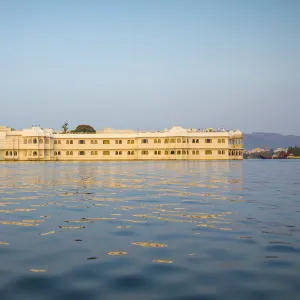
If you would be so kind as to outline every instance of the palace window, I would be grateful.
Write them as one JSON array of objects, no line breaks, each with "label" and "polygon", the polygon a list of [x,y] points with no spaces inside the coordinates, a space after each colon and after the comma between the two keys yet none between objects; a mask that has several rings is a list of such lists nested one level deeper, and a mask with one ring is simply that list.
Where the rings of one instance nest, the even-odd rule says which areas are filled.
[{"label": "palace window", "polygon": [[143,152],[142,150],[142,155],[148,155],[150,153],[146,150],[144,150]]},{"label": "palace window", "polygon": [[14,151],[14,156],[17,156],[18,155],[17,151]]},{"label": "palace window", "polygon": [[205,155],[212,155],[212,150],[206,150],[205,153]]},{"label": "palace window", "polygon": [[222,139],[222,143],[225,143],[225,139]]},{"label": "palace window", "polygon": [[61,153],[62,152],[58,151],[58,155],[61,155]]},{"label": "palace window", "polygon": [[218,155],[222,154],[221,150],[218,150]]},{"label": "palace window", "polygon": [[94,144],[94,140],[91,140],[90,143],[93,144]]},{"label": "palace window", "polygon": [[67,150],[66,155],[69,156],[69,151],[68,152]]},{"label": "palace window", "polygon": [[225,150],[222,150],[222,154],[224,155],[225,154]]},{"label": "palace window", "polygon": [[205,143],[212,143],[212,139],[205,139]]},{"label": "palace window", "polygon": [[175,155],[175,151],[173,150],[171,151],[170,152],[171,155]]},{"label": "palace window", "polygon": [[73,155],[73,151],[70,151],[70,155]]},{"label": "palace window", "polygon": [[115,151],[115,155],[122,155],[122,151]]},{"label": "palace window", "polygon": [[122,144],[122,140],[115,140],[115,144]]},{"label": "palace window", "polygon": [[196,139],[196,143],[199,143],[199,139]]},{"label": "palace window", "polygon": [[154,143],[157,143],[157,139],[154,139]]},{"label": "palace window", "polygon": [[33,151],[33,156],[37,156],[37,151]]},{"label": "palace window", "polygon": [[176,142],[174,138],[170,140],[170,143],[175,143]]},{"label": "palace window", "polygon": [[159,152],[156,154],[161,155],[161,151],[157,151]]},{"label": "palace window", "polygon": [[158,139],[157,142],[160,143],[161,143],[161,139]]},{"label": "palace window", "polygon": [[177,143],[181,143],[181,139],[179,137],[177,140]]},{"label": "palace window", "polygon": [[134,144],[134,140],[131,140],[131,144]]},{"label": "palace window", "polygon": [[195,155],[196,153],[194,149],[192,152],[192,155]]},{"label": "palace window", "polygon": [[218,139],[218,143],[221,143],[221,139]]},{"label": "palace window", "polygon": [[55,150],[54,155],[57,156],[57,151],[56,152]]},{"label": "palace window", "polygon": [[37,139],[35,137],[33,140],[33,144],[37,144]]},{"label": "palace window", "polygon": [[183,155],[186,155],[186,151],[184,149],[182,152]]},{"label": "palace window", "polygon": [[157,151],[154,151],[154,155],[157,155]]},{"label": "palace window", "polygon": [[57,140],[56,141],[55,139],[54,144],[57,144]]},{"label": "palace window", "polygon": [[196,153],[196,155],[199,155],[199,150],[197,150]]},{"label": "palace window", "polygon": [[167,155],[170,153],[167,151],[166,150],[164,154]]},{"label": "palace window", "polygon": [[181,151],[179,149],[177,152],[177,155],[181,155]]},{"label": "palace window", "polygon": [[128,150],[127,155],[134,155],[134,151],[129,151]]},{"label": "palace window", "polygon": [[110,140],[103,140],[103,144],[110,144]]},{"label": "palace window", "polygon": [[69,140],[68,141],[67,139],[66,144],[69,144]]},{"label": "palace window", "polygon": [[103,155],[108,156],[110,155],[110,151],[103,151]]},{"label": "palace window", "polygon": [[164,143],[168,143],[169,141],[170,140],[166,139],[165,138]]},{"label": "palace window", "polygon": [[73,144],[73,140],[70,140],[70,144]]},{"label": "palace window", "polygon": [[195,143],[195,139],[192,139],[192,143]]},{"label": "palace window", "polygon": [[94,151],[91,151],[91,155],[94,155]]},{"label": "palace window", "polygon": [[43,139],[39,139],[39,143],[42,144],[43,144]]},{"label": "palace window", "polygon": [[187,139],[184,138],[182,142],[185,143],[187,143]]},{"label": "palace window", "polygon": [[142,139],[141,142],[143,144],[147,144],[148,143],[148,139]]},{"label": "palace window", "polygon": [[84,156],[85,155],[85,151],[79,151],[79,153],[77,153],[81,156]]},{"label": "palace window", "polygon": [[79,139],[78,144],[85,144],[85,140],[80,140]]},{"label": "palace window", "polygon": [[24,139],[23,142],[25,144],[27,144],[27,139]]},{"label": "palace window", "polygon": [[31,144],[32,143],[32,139],[28,139],[28,144]]},{"label": "palace window", "polygon": [[45,138],[45,144],[49,144],[49,138]]}]

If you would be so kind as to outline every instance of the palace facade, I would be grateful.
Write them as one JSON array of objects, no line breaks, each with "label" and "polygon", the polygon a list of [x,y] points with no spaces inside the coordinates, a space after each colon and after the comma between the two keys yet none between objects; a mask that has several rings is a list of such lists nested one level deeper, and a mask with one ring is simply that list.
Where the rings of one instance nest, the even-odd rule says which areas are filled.
[{"label": "palace facade", "polygon": [[32,127],[31,129],[15,130],[0,125],[0,161],[49,161],[122,160],[239,160],[243,159],[243,135],[241,131],[237,130],[236,131],[216,130],[209,128],[204,130],[192,129],[186,129],[178,126],[160,131],[151,132],[124,130],[119,130],[105,129],[92,134],[73,134],[69,133],[55,132],[51,129],[44,129],[40,127]]}]

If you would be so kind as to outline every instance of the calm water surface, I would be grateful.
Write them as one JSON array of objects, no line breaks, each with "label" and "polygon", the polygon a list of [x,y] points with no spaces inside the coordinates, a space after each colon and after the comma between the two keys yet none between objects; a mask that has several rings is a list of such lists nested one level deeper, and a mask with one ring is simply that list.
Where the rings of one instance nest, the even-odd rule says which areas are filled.
[{"label": "calm water surface", "polygon": [[67,163],[0,163],[0,300],[20,299],[24,300],[91,299],[180,299],[184,300],[199,299],[285,299],[300,299],[300,161],[249,161],[239,162],[133,162]]}]

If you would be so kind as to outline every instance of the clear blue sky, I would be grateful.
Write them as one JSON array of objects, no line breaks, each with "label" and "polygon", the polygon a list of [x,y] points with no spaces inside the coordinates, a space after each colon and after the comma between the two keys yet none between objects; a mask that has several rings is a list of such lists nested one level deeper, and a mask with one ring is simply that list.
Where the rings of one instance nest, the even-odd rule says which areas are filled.
[{"label": "clear blue sky", "polygon": [[214,127],[239,128],[245,132],[260,131],[296,134],[300,135],[299,119],[300,109],[300,1],[252,0],[247,1],[215,0],[201,1],[181,0],[131,0],[110,1],[72,0],[0,0],[0,124],[18,128],[29,127],[36,124],[57,129],[68,119],[71,128],[81,123],[90,124],[99,129],[105,127],[155,130],[176,125],[199,128]]}]

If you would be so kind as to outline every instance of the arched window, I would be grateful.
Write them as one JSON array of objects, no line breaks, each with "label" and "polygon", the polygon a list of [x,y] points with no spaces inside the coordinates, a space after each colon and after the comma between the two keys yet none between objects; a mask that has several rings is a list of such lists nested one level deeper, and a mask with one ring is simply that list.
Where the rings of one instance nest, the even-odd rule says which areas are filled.
[{"label": "arched window", "polygon": [[6,156],[9,156],[9,152],[7,150],[6,152]]},{"label": "arched window", "polygon": [[158,139],[158,143],[161,143],[161,139]]},{"label": "arched window", "polygon": [[222,154],[221,153],[221,150],[218,150],[218,155]]},{"label": "arched window", "polygon": [[42,144],[43,144],[43,139],[39,139],[39,143]]},{"label": "arched window", "polygon": [[68,157],[70,153],[69,152],[68,150],[66,153],[66,154]]},{"label": "arched window", "polygon": [[142,155],[148,155],[150,153],[148,151],[144,150],[143,152],[142,150]]},{"label": "arched window", "polygon": [[222,143],[225,143],[225,139],[222,139]]},{"label": "arched window", "polygon": [[58,151],[58,155],[61,155],[61,153],[62,152]]},{"label": "arched window", "polygon": [[54,155],[57,156],[57,152],[55,150]]},{"label": "arched window", "polygon": [[154,143],[157,143],[157,139],[154,139]]},{"label": "arched window", "polygon": [[37,144],[37,139],[35,137],[33,140],[34,145],[35,144]]},{"label": "arched window", "polygon": [[192,155],[195,155],[196,153],[194,149],[192,152]]},{"label": "arched window", "polygon": [[110,140],[103,140],[103,144],[110,144]]},{"label": "arched window", "polygon": [[68,141],[67,139],[66,144],[69,144],[69,140]]},{"label": "arched window", "polygon": [[186,139],[182,139],[184,140],[181,142],[186,143]]},{"label": "arched window", "polygon": [[179,149],[177,152],[177,155],[181,155],[181,151]]},{"label": "arched window", "polygon": [[164,143],[168,143],[169,141],[170,140],[166,139],[165,138]]},{"label": "arched window", "polygon": [[175,155],[175,151],[173,149],[170,153],[171,155]]},{"label": "arched window", "polygon": [[127,140],[127,144],[130,144],[130,140]]},{"label": "arched window", "polygon": [[119,155],[122,155],[122,151],[119,151]]},{"label": "arched window", "polygon": [[14,156],[17,156],[18,155],[17,151],[14,151]]},{"label": "arched window", "polygon": [[131,140],[131,144],[134,144],[134,140]]},{"label": "arched window", "polygon": [[11,152],[10,150],[9,155],[12,156],[12,151]]},{"label": "arched window", "polygon": [[70,155],[73,155],[73,151],[70,151]]},{"label": "arched window", "polygon": [[91,155],[94,155],[94,151],[91,151]]},{"label": "arched window", "polygon": [[154,155],[157,155],[157,151],[154,151]]},{"label": "arched window", "polygon": [[199,155],[199,150],[197,150],[196,153],[196,155]]},{"label": "arched window", "polygon": [[238,151],[236,151],[236,155],[238,155]]},{"label": "arched window", "polygon": [[119,140],[119,144],[122,144],[122,140]]},{"label": "arched window", "polygon": [[73,140],[70,140],[70,144],[73,144]]},{"label": "arched window", "polygon": [[177,140],[177,143],[181,143],[181,139],[179,137]]},{"label": "arched window", "polygon": [[115,151],[115,155],[118,155],[118,151]]},{"label": "arched window", "polygon": [[183,155],[186,155],[186,151],[184,149],[182,152]]},{"label": "arched window", "polygon": [[158,155],[161,155],[161,151],[158,151]]},{"label": "arched window", "polygon": [[164,154],[167,155],[170,153],[167,151],[166,150]]},{"label": "arched window", "polygon": [[93,144],[94,144],[94,140],[91,140],[90,143]]},{"label": "arched window", "polygon": [[212,155],[212,150],[206,150],[205,153],[205,155]]},{"label": "arched window", "polygon": [[35,150],[33,153],[33,156],[37,156],[37,152]]},{"label": "arched window", "polygon": [[127,155],[131,155],[131,152],[129,151],[128,150]]},{"label": "arched window", "polygon": [[192,139],[192,143],[195,143],[195,139]]},{"label": "arched window", "polygon": [[218,139],[218,143],[221,143],[221,139]]},{"label": "arched window", "polygon": [[239,155],[242,155],[242,151],[239,151]]},{"label": "arched window", "polygon": [[110,155],[110,151],[103,151],[103,155],[108,156]]},{"label": "arched window", "polygon": [[141,143],[144,144],[148,143],[148,139],[143,139],[142,138]]},{"label": "arched window", "polygon": [[134,151],[131,151],[131,155],[134,155]]},{"label": "arched window", "polygon": [[31,144],[32,143],[32,139],[28,139],[28,144]]},{"label": "arched window", "polygon": [[199,139],[196,139],[196,143],[199,143]]},{"label": "arched window", "polygon": [[25,144],[27,144],[27,139],[24,139],[23,142]]},{"label": "arched window", "polygon": [[58,140],[58,144],[61,144],[61,142],[62,141]]},{"label": "arched window", "polygon": [[120,142],[117,140],[115,140],[115,144],[118,144]]},{"label": "arched window", "polygon": [[222,154],[225,154],[225,150],[222,150]]},{"label": "arched window", "polygon": [[170,141],[170,143],[175,143],[176,142],[174,138],[173,137]]},{"label": "arched window", "polygon": [[98,140],[94,140],[94,144],[98,144]]},{"label": "arched window", "polygon": [[54,144],[57,144],[57,140],[56,141],[55,139]]},{"label": "arched window", "polygon": [[85,154],[85,151],[79,151],[79,155],[82,156],[86,155]]},{"label": "arched window", "polygon": [[85,144],[85,140],[80,140],[79,139],[78,144]]},{"label": "arched window", "polygon": [[205,143],[212,143],[212,139],[205,139]]},{"label": "arched window", "polygon": [[187,155],[189,155],[189,150],[187,150]]},{"label": "arched window", "polygon": [[94,155],[98,155],[98,151],[96,151],[95,150]]}]

